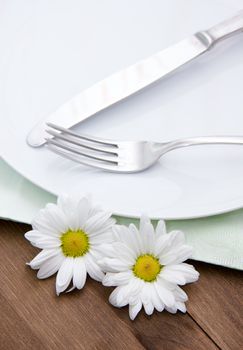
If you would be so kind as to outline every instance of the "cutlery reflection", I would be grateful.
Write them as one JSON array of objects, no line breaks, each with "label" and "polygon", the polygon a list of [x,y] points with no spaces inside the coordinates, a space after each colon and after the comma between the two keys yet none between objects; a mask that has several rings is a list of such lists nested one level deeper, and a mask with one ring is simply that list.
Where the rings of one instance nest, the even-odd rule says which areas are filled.
[{"label": "cutlery reflection", "polygon": [[243,145],[243,136],[206,136],[180,139],[163,143],[147,141],[121,141],[99,138],[85,135],[81,135],[52,123],[47,123],[48,128],[45,130],[51,137],[46,139],[47,147],[52,151],[63,157],[82,164],[107,171],[121,173],[134,173],[143,171],[150,167],[155,163],[165,154],[176,149],[192,146],[215,144]]},{"label": "cutlery reflection", "polygon": [[231,36],[243,31],[243,10],[241,10],[234,17],[224,21],[205,31],[201,31],[158,53],[106,78],[85,90],[60,107],[58,110],[41,121],[32,129],[27,137],[27,143],[33,147],[38,147],[44,144],[47,136],[46,131],[46,123],[51,122],[59,125],[65,128],[70,128],[100,111],[146,87],[151,84],[160,79],[214,47],[215,44]]}]

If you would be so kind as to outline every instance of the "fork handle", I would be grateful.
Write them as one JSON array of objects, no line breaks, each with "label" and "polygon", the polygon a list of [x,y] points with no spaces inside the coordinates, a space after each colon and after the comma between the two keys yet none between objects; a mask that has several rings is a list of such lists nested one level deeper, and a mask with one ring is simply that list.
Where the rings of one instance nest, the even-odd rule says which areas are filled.
[{"label": "fork handle", "polygon": [[218,43],[218,42],[236,34],[243,32],[243,10],[240,10],[237,14],[237,15],[214,26],[208,30],[202,33],[206,36],[208,36],[210,41],[211,41],[211,45]]},{"label": "fork handle", "polygon": [[200,137],[190,138],[172,141],[167,143],[163,143],[157,144],[157,151],[160,156],[161,156],[166,153],[176,149],[185,147],[201,145],[214,145],[221,144],[230,145],[228,144],[235,145],[243,145],[243,136],[203,136],[205,137]]}]

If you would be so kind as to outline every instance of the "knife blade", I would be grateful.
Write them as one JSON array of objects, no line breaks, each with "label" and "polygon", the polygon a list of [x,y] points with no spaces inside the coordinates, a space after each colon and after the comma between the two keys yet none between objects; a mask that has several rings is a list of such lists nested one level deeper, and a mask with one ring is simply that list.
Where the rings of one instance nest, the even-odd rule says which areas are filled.
[{"label": "knife blade", "polygon": [[243,9],[237,15],[213,27],[206,31],[201,31],[186,39],[150,57],[128,67],[110,76],[99,82],[75,96],[61,107],[38,123],[30,132],[27,137],[27,143],[33,147],[38,147],[44,144],[49,136],[46,132],[46,123],[51,122],[65,128],[70,128],[102,110],[120,101],[164,77],[175,70],[199,56],[210,49],[219,41],[232,35],[243,31]]}]

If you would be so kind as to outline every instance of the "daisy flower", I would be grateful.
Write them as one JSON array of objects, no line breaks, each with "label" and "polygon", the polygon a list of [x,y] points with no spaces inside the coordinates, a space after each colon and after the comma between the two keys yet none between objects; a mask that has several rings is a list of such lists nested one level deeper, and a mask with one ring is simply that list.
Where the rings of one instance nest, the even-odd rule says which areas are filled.
[{"label": "daisy flower", "polygon": [[26,239],[30,241],[32,245],[43,250],[28,264],[33,269],[38,269],[37,277],[40,279],[45,279],[57,272],[56,283],[56,291],[57,295],[66,290],[72,281],[73,288],[82,289],[86,281],[87,272],[90,277],[98,281],[103,280],[104,274],[96,261],[102,257],[100,249],[101,242],[110,242],[111,238],[111,229],[115,222],[111,217],[111,213],[103,211],[98,206],[93,206],[91,200],[85,197],[81,199],[67,196],[60,196],[57,201],[57,204],[49,204],[39,212],[32,225],[33,229],[25,234]]},{"label": "daisy flower", "polygon": [[179,310],[186,313],[186,308],[185,303],[188,299],[186,293],[177,285],[183,285],[198,280],[199,274],[192,265],[182,262],[192,256],[192,248],[185,244],[185,238],[183,232],[177,231],[166,233],[166,229],[164,221],[159,221],[155,230],[148,218],[142,217],[140,221],[140,226],[139,230],[131,223],[129,227],[118,225],[113,226],[113,237],[114,241],[110,246],[106,245],[102,248],[107,251],[108,256],[103,258],[99,262],[103,268],[103,270],[107,272],[103,280],[103,285],[108,286],[116,286],[109,299],[110,303],[116,307],[122,307],[129,304],[129,315],[132,320],[136,317],[143,306],[147,315],[151,315],[155,309],[160,312],[164,310],[175,313]]}]

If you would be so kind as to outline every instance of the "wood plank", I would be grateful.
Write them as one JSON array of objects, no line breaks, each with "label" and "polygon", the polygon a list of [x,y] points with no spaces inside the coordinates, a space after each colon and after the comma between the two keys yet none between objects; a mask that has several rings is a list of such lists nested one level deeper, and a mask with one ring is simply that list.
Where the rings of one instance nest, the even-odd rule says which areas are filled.
[{"label": "wood plank", "polygon": [[193,263],[200,273],[200,282],[193,285],[189,285],[185,287],[186,292],[190,295],[190,301],[188,304],[188,311],[193,318],[208,334],[220,348],[231,350],[239,350],[243,349],[243,305],[242,301],[243,291],[243,272],[202,263]]},{"label": "wood plank", "polygon": [[0,338],[0,349],[23,349],[25,348],[39,350],[43,349],[44,346],[41,340],[34,334],[29,326],[27,322],[22,322],[22,320],[12,305],[0,294],[0,304],[1,308],[0,327],[1,331]]},{"label": "wood plank", "polygon": [[[125,349],[129,350],[144,349],[186,349],[213,349],[217,348],[207,335],[193,320],[188,314],[182,314],[172,315],[167,313],[155,314],[149,319],[143,314],[139,315],[135,323],[129,320],[127,308],[119,310],[109,305],[107,300],[111,290],[94,281],[89,280],[84,290],[56,297],[54,287],[55,278],[51,278],[41,281],[36,278],[36,272],[25,266],[25,262],[30,260],[38,251],[23,238],[23,234],[30,228],[26,225],[1,221],[0,226],[0,277],[1,281],[0,288],[1,323],[0,344],[5,344],[4,348],[11,349],[67,349]],[[198,289],[191,286],[191,295]]]},{"label": "wood plank", "polygon": [[[138,315],[135,321],[131,321],[128,316],[128,309],[127,307],[120,309],[114,308],[110,305],[111,310],[122,323],[128,325],[132,332],[144,347],[145,349],[154,350],[179,350],[188,350],[192,349],[203,350],[218,349],[206,334],[194,321],[188,314],[177,313],[176,316],[166,312],[160,313],[156,312],[151,316],[147,316],[143,311]],[[99,284],[93,292],[102,295],[102,299],[107,303],[108,297],[113,289],[111,288],[104,288]]]},{"label": "wood plank", "polygon": [[[106,317],[110,310],[108,304],[104,303],[101,297],[92,292],[99,283],[94,283],[90,289],[89,285],[82,293],[73,293],[59,297],[55,297],[54,284],[54,277],[42,282],[36,278],[36,273],[24,264],[37,252],[23,237],[18,225],[12,223],[6,231],[1,229],[0,240],[1,254],[0,252],[1,280],[0,293],[14,309],[23,323],[27,325],[31,330],[35,337],[39,338],[45,346],[44,348],[57,349],[95,349],[108,348],[115,345],[117,349],[123,349],[128,346],[135,349],[143,349],[143,347],[133,335],[128,326],[124,325],[121,327],[119,320],[110,313],[110,317]],[[8,335],[11,342],[16,336],[17,329],[9,329]],[[8,313],[4,316],[8,319]]]}]

